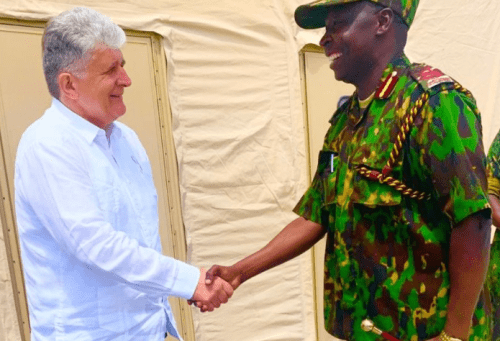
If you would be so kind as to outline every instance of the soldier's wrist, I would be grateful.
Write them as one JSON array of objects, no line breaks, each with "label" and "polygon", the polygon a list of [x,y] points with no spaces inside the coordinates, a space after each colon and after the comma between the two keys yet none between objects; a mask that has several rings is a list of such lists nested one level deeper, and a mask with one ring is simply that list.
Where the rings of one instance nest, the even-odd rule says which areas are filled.
[{"label": "soldier's wrist", "polygon": [[443,332],[450,337],[460,340],[468,340],[472,321],[472,314],[457,313],[458,309],[448,307],[448,312],[447,319],[444,329],[443,327]]}]

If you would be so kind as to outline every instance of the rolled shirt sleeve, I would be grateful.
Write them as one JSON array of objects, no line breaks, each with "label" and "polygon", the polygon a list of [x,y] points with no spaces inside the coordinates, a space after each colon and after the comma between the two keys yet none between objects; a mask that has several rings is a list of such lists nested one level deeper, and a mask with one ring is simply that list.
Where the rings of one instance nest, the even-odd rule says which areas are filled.
[{"label": "rolled shirt sleeve", "polygon": [[322,225],[326,228],[332,222],[333,216],[329,210],[329,204],[334,200],[336,177],[336,170],[338,162],[337,153],[328,149],[328,145],[326,142],[323,149],[319,154],[318,166],[315,175],[309,188],[298,202],[293,211],[306,219]]},{"label": "rolled shirt sleeve", "polygon": [[322,224],[322,217],[324,213],[323,207],[322,184],[322,180],[317,171],[311,185],[296,205],[293,211],[300,216],[310,221],[320,224]]},{"label": "rolled shirt sleeve", "polygon": [[448,217],[454,226],[467,217],[481,210],[490,209],[487,196],[486,161],[482,139],[482,127],[479,113],[475,109],[475,103],[464,94],[454,91],[442,91],[430,97],[428,104],[424,108],[424,118],[426,122],[420,132],[419,137],[422,141],[421,147],[424,152],[425,162],[429,168],[429,173],[433,183],[436,195],[441,203],[443,211]]}]

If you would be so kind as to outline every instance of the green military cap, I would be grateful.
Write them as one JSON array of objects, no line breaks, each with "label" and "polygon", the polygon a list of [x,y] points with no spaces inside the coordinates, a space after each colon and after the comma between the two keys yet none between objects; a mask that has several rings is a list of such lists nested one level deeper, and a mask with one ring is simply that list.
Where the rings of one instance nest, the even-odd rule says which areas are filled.
[{"label": "green military cap", "polygon": [[[303,28],[310,29],[320,28],[325,26],[325,21],[328,14],[328,9],[330,6],[339,5],[356,2],[361,0],[316,0],[311,3],[304,5],[298,7],[295,12],[295,19],[298,25]],[[414,19],[419,0],[366,0],[390,8],[402,18],[406,24],[410,27]]]}]

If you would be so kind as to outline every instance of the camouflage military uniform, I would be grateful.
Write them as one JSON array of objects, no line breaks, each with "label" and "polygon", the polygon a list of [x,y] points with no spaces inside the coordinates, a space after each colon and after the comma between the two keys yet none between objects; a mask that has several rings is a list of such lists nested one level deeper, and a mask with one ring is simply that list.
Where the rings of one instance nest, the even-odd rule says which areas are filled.
[{"label": "camouflage military uniform", "polygon": [[[361,330],[360,323],[365,318],[371,318],[377,327],[402,340],[425,340],[436,336],[443,330],[446,320],[450,281],[447,267],[451,227],[474,213],[489,209],[485,171],[486,163],[482,141],[482,130],[479,113],[472,95],[454,89],[453,80],[437,70],[424,65],[411,64],[404,55],[389,65],[385,71],[374,99],[364,113],[360,111],[356,93],[333,115],[320,157],[318,169],[310,187],[295,208],[295,212],[309,220],[322,224],[328,229],[325,259],[325,327],[333,336],[349,340],[382,340]],[[401,181],[410,188],[430,194],[431,200],[417,200],[404,195],[387,184],[365,178],[360,172],[360,166],[383,173],[405,117],[424,92],[429,96],[421,106],[422,110],[416,117],[403,144],[401,152],[390,169],[390,176]],[[489,340],[490,320],[485,297],[482,293],[474,315],[471,340]]]},{"label": "camouflage military uniform", "polygon": [[[493,341],[500,341],[500,230],[497,229],[494,241],[491,248],[490,264],[487,282],[490,292],[493,305],[494,317],[494,324]],[[489,194],[500,198],[500,133],[499,131],[489,150],[488,157],[488,165],[487,170],[488,178]]]}]

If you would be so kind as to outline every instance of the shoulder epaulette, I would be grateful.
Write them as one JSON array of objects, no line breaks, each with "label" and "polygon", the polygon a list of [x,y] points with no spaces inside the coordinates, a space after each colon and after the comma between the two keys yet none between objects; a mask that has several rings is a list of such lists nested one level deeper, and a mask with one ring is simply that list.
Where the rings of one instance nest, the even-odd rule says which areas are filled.
[{"label": "shoulder epaulette", "polygon": [[[413,64],[410,69],[410,72],[412,76],[423,88],[425,92],[429,93],[429,97],[436,93],[447,90],[454,90],[462,93],[470,99],[475,102],[473,95],[465,88],[455,80],[438,69],[437,69],[425,64]],[[474,111],[479,115],[479,110],[475,106]]]},{"label": "shoulder epaulette", "polygon": [[410,70],[412,76],[426,91],[431,89],[439,85],[444,84],[450,84],[452,87],[455,82],[453,79],[438,69],[425,64],[413,64]]}]

